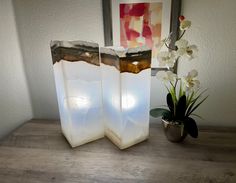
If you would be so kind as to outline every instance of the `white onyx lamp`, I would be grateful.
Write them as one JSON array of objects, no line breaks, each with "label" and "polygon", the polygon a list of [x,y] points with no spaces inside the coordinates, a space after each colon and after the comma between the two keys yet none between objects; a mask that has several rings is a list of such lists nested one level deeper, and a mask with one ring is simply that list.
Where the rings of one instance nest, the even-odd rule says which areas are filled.
[{"label": "white onyx lamp", "polygon": [[121,149],[127,148],[148,138],[149,134],[149,113],[150,99],[151,61],[151,50],[143,47],[141,48],[132,48],[125,50],[110,48],[101,48],[102,85],[103,87],[103,105],[105,128],[105,135],[116,145]]},{"label": "white onyx lamp", "polygon": [[72,147],[75,147],[103,137],[104,137],[104,127],[102,117],[102,98],[101,75],[99,56],[99,48],[98,44],[81,41],[73,41],[69,42],[65,41],[51,41],[51,49],[56,87],[62,132]]}]

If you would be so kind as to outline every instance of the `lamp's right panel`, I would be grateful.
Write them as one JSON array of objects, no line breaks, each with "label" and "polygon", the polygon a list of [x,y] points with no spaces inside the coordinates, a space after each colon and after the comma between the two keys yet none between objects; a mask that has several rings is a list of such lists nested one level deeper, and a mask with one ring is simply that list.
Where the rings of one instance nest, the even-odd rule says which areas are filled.
[{"label": "lamp's right panel", "polygon": [[[121,149],[127,148],[148,138],[149,132],[149,117],[150,95],[150,83],[151,71],[150,67],[151,63],[151,51],[143,48],[136,48],[118,52],[117,50],[107,51],[106,57],[110,59],[110,62],[104,61],[104,56],[102,56],[103,78],[103,97],[106,102],[104,103],[112,103],[115,104],[109,106],[104,105],[105,122],[105,133],[108,138]],[[115,96],[112,97],[107,97],[105,93],[111,93]],[[113,114],[117,116],[113,116],[107,111],[112,111],[110,110],[114,111]],[[113,78],[109,84],[107,78]],[[109,67],[110,66],[109,76],[107,76]],[[110,57],[107,56],[111,53]],[[117,100],[114,101],[114,97]]]}]

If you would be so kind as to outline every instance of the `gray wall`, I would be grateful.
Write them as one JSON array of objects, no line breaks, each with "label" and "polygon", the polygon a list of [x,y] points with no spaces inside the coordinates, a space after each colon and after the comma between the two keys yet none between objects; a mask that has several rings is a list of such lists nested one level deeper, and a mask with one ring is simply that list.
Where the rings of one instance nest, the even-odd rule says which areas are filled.
[{"label": "gray wall", "polygon": [[[94,41],[103,45],[103,28],[101,2],[100,0],[36,0],[13,0],[15,9],[17,22],[23,54],[29,86],[32,98],[33,108],[35,118],[58,118],[58,113],[55,90],[49,46],[49,41],[54,39],[73,40],[81,39]],[[236,73],[236,53],[234,44],[236,41],[235,31],[236,33],[236,16],[235,12],[236,0],[183,0],[183,13],[188,19],[192,20],[193,25],[191,30],[186,34],[186,38],[199,46],[199,57],[191,62],[180,63],[179,73],[184,74],[193,68],[199,70],[201,86],[209,88],[210,97],[197,112],[199,114],[205,118],[205,120],[198,120],[199,124],[212,125],[217,125],[236,126],[235,120],[236,106],[236,87],[235,83]],[[152,107],[164,104],[165,98],[165,91],[162,84],[156,78],[152,78],[151,99],[151,103]],[[152,122],[157,120],[151,118]]]},{"label": "gray wall", "polygon": [[29,85],[33,107],[34,118],[59,118],[54,82],[51,57],[50,49],[49,45],[51,40],[84,40],[97,42],[102,45],[104,44],[103,31],[102,12],[101,1],[99,0],[40,0],[13,0],[16,14],[17,23],[24,60],[26,68],[26,74],[29,81]]},{"label": "gray wall", "polygon": [[188,19],[192,20],[192,27],[186,35],[186,38],[193,43],[197,44],[199,47],[199,56],[195,60],[188,62],[180,62],[179,69],[179,74],[184,74],[193,67],[199,71],[199,78],[204,88],[209,88],[208,92],[210,96],[204,104],[199,109],[197,113],[201,115],[205,120],[199,120],[200,123],[210,125],[219,125],[236,126],[235,116],[236,112],[236,45],[235,47],[236,39],[236,15],[235,11],[236,5],[236,0],[183,0],[183,13]]},{"label": "gray wall", "polygon": [[0,59],[0,138],[24,122],[32,118],[32,114],[31,107],[30,97],[27,85],[26,77],[24,72],[24,68],[19,44],[15,22],[13,10],[11,1],[7,0],[0,0],[0,20],[1,24],[0,29],[0,41],[1,39],[0,50],[1,54]]}]

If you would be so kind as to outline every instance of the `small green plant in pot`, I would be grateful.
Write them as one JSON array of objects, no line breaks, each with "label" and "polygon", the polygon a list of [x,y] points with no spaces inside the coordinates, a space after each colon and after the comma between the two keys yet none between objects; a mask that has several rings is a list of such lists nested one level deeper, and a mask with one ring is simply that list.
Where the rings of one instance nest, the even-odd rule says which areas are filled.
[{"label": "small green plant in pot", "polygon": [[189,45],[188,41],[182,38],[185,33],[191,26],[191,22],[187,20],[182,16],[179,18],[180,22],[180,29],[182,33],[179,38],[175,43],[176,49],[172,49],[170,46],[170,35],[168,38],[164,39],[162,43],[170,50],[168,51],[161,51],[158,56],[159,62],[161,66],[166,66],[168,69],[168,71],[159,71],[157,74],[157,78],[162,79],[168,92],[166,99],[167,104],[166,108],[155,108],[150,110],[150,115],[154,117],[162,117],[162,121],[164,129],[167,139],[173,142],[180,142],[185,139],[188,133],[191,137],[198,138],[198,128],[193,116],[200,117],[193,113],[207,98],[209,96],[203,97],[203,95],[206,90],[201,91],[200,87],[200,83],[197,79],[198,73],[196,70],[192,70],[185,76],[179,76],[171,71],[169,68],[173,67],[177,60],[182,61],[187,59],[191,60],[195,57],[197,50],[197,45]]}]

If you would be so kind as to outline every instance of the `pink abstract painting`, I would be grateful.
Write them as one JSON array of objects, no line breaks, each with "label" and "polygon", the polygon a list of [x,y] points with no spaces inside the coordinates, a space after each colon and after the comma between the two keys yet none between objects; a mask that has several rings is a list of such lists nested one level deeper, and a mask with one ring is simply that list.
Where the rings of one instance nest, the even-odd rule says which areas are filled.
[{"label": "pink abstract painting", "polygon": [[152,57],[156,59],[157,53],[157,48],[160,42],[161,37],[162,3],[138,3],[120,4],[120,40],[121,46],[126,47],[124,48],[131,47],[135,47],[145,45],[152,49]]}]

